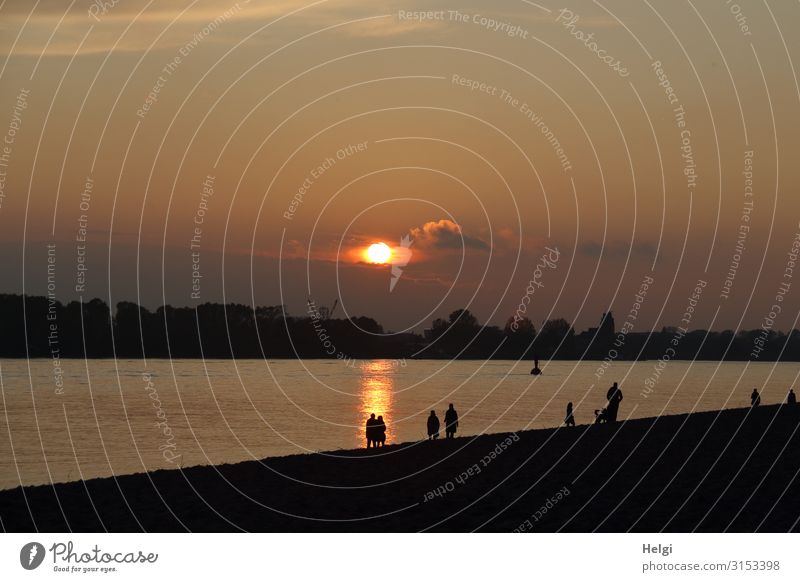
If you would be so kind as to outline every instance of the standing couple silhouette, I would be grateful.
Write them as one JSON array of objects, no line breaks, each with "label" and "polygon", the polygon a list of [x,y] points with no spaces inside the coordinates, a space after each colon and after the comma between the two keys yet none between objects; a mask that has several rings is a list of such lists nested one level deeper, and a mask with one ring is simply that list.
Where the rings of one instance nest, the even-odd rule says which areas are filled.
[{"label": "standing couple silhouette", "polygon": [[367,448],[376,447],[374,448],[385,446],[386,436],[386,425],[382,416],[379,415],[376,420],[376,416],[373,412],[366,423],[366,430]]},{"label": "standing couple silhouette", "polygon": [[[458,427],[458,415],[452,402],[444,415],[446,438],[453,438]],[[436,440],[439,436],[440,423],[435,411],[432,410],[427,421],[427,432],[429,440]]]}]

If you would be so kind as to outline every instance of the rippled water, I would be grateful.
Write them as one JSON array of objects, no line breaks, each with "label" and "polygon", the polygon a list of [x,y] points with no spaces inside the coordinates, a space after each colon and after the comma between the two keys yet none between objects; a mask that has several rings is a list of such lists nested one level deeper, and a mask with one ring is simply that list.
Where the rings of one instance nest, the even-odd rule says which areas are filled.
[{"label": "rippled water", "polygon": [[[578,424],[592,422],[593,410],[604,405],[606,390],[613,380],[619,381],[624,394],[619,418],[651,416],[749,405],[749,393],[757,386],[765,404],[782,401],[799,374],[797,364],[750,363],[671,362],[656,376],[653,362],[617,362],[598,379],[598,362],[545,362],[543,376],[529,376],[530,364],[505,361],[361,361],[350,367],[337,360],[275,361],[246,360],[206,361],[147,361],[79,360],[62,362],[64,376],[63,393],[57,393],[51,360],[0,360],[2,398],[0,416],[0,488],[137,472],[175,466],[233,462],[269,456],[364,447],[363,425],[370,412],[382,414],[388,425],[388,443],[424,439],[427,415],[434,408],[442,421],[448,403],[453,402],[460,415],[459,435],[558,426],[563,420],[567,401],[573,401]],[[643,394],[646,379],[657,379],[652,393]]]}]

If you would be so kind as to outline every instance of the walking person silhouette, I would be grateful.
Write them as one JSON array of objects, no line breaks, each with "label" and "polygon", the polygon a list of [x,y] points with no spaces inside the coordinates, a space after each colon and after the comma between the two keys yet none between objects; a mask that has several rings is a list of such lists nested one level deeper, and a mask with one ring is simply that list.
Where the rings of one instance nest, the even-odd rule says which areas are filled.
[{"label": "walking person silhouette", "polygon": [[623,399],[622,393],[618,386],[617,382],[614,382],[607,392],[607,396],[608,404],[605,413],[605,422],[616,422],[620,403]]},{"label": "walking person silhouette", "polygon": [[759,392],[754,388],[752,393],[751,394],[751,405],[752,407],[756,407],[760,405],[761,403],[761,398]]},{"label": "walking person silhouette", "polygon": [[458,415],[451,402],[447,411],[446,411],[444,420],[445,422],[445,426],[446,438],[449,439],[454,438],[454,434],[456,433],[458,426]]},{"label": "walking person silhouette", "polygon": [[429,440],[433,440],[438,439],[439,436],[440,422],[436,414],[432,409],[430,415],[427,420],[427,432]]},{"label": "walking person silhouette", "polygon": [[573,411],[573,402],[568,402],[566,410],[566,416],[564,422],[565,426],[575,426],[575,421]]}]

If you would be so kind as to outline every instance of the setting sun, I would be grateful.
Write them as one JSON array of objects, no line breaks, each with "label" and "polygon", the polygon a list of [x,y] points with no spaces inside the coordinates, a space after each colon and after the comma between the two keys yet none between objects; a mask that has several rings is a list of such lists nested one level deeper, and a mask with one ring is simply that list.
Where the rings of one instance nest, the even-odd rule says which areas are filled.
[{"label": "setting sun", "polygon": [[367,260],[371,263],[379,264],[388,263],[392,255],[392,251],[390,247],[381,241],[380,243],[374,243],[367,248],[366,253]]}]

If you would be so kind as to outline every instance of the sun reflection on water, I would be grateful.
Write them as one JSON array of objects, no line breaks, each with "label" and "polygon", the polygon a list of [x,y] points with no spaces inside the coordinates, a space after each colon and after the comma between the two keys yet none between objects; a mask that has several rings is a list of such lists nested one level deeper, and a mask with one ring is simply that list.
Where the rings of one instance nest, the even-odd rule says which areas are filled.
[{"label": "sun reflection on water", "polygon": [[395,442],[395,428],[393,423],[394,381],[396,370],[395,362],[391,360],[369,360],[360,363],[361,376],[360,381],[359,419],[357,433],[358,446],[364,447],[366,443],[364,425],[372,412],[377,416],[382,416],[387,426],[386,435],[387,445]]}]

